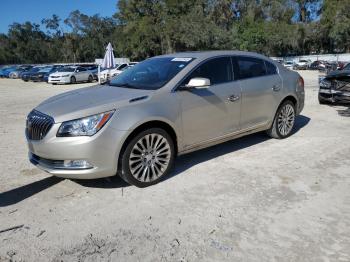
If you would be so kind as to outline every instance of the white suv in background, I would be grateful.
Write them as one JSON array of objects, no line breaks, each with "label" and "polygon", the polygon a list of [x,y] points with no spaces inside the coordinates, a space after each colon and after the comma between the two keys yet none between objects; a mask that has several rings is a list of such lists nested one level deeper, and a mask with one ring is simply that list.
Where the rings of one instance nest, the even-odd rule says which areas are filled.
[{"label": "white suv in background", "polygon": [[113,77],[118,75],[122,73],[124,70],[137,64],[139,62],[131,62],[129,63],[123,63],[119,65],[116,65],[116,67],[112,69],[106,69],[100,72],[100,78],[102,82],[105,82]]}]

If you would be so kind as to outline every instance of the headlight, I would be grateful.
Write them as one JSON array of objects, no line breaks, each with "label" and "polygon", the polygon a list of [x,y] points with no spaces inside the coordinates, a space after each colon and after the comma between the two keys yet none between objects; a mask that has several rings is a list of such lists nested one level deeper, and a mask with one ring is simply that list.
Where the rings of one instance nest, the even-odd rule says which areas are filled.
[{"label": "headlight", "polygon": [[92,136],[98,132],[110,119],[112,116],[114,112],[114,111],[115,110],[103,113],[79,119],[63,122],[60,127],[57,133],[57,137],[63,137],[86,136]]},{"label": "headlight", "polygon": [[325,78],[320,78],[319,80],[319,84],[321,88],[330,88],[331,86],[331,82],[326,80]]},{"label": "headlight", "polygon": [[60,76],[62,77],[69,77],[71,75],[67,74],[65,75]]}]

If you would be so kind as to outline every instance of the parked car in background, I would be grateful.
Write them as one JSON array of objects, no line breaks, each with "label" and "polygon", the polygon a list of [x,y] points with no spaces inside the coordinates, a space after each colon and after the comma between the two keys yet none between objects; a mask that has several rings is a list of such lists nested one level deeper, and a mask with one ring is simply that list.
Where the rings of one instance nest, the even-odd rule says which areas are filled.
[{"label": "parked car in background", "polygon": [[2,66],[0,70],[0,78],[1,78],[5,77],[6,69],[10,67],[8,66]]},{"label": "parked car in background", "polygon": [[34,66],[28,65],[24,65],[26,66],[20,66],[14,71],[10,72],[9,77],[10,78],[14,79],[19,78],[21,78],[21,74],[25,72],[27,72]]},{"label": "parked car in background", "polygon": [[127,69],[128,69],[132,67],[138,63],[136,62],[129,62],[131,63],[122,64],[117,68],[111,72],[110,76],[111,78],[120,74]]},{"label": "parked car in background", "polygon": [[286,68],[292,70],[290,69],[294,69],[293,68],[294,63],[291,61],[287,61],[283,63],[283,66]]},{"label": "parked car in background", "polygon": [[321,63],[322,65],[322,61],[315,61],[311,63],[310,64],[308,68],[310,70],[319,70],[319,67]]},{"label": "parked car in background", "polygon": [[49,75],[53,73],[59,71],[57,70],[65,66],[59,65],[50,65],[52,66],[47,66],[42,68],[37,72],[34,73],[30,75],[30,80],[36,82],[40,82],[44,81],[47,82],[48,80]]},{"label": "parked car in background", "polygon": [[23,81],[28,82],[30,79],[31,75],[37,73],[41,68],[42,70],[43,66],[35,66],[33,67],[29,70],[25,72],[21,73],[21,78]]},{"label": "parked car in background", "polygon": [[94,80],[98,80],[98,65],[92,65],[94,66],[90,66],[86,69],[88,70],[92,73]]},{"label": "parked car in background", "polygon": [[309,64],[310,64],[310,62],[306,60],[299,60],[298,62],[294,63],[293,68],[295,70],[305,70],[307,69]]},{"label": "parked car in background", "polygon": [[189,52],[159,56],[148,59],[130,68],[111,80],[108,85],[84,88],[55,96],[43,102],[30,112],[27,118],[26,129],[30,161],[38,167],[56,176],[68,178],[89,179],[119,175],[128,183],[141,187],[149,186],[156,183],[169,173],[173,166],[175,157],[255,132],[266,131],[269,136],[279,139],[288,138],[292,133],[296,117],[304,108],[304,82],[298,73],[290,70],[264,56],[247,52],[221,51]]},{"label": "parked car in background", "polygon": [[123,63],[119,65],[116,65],[116,67],[112,69],[106,69],[100,72],[100,74],[101,82],[105,82],[114,77],[115,76],[119,75],[122,71],[123,72],[129,65],[130,67],[135,65],[139,62],[132,62],[128,63]]},{"label": "parked car in background", "polygon": [[0,77],[5,78],[9,78],[10,73],[17,70],[18,68],[18,66],[10,66],[8,67],[7,67],[1,70],[0,75]]},{"label": "parked car in background", "polygon": [[68,67],[59,68],[57,72],[50,74],[48,79],[48,83],[55,84],[65,84],[69,83],[73,84],[77,82],[91,82],[94,80],[93,75],[90,71],[83,67],[79,66],[66,66]]},{"label": "parked car in background", "polygon": [[350,62],[341,70],[334,71],[328,74],[324,77],[319,77],[319,89],[318,98],[320,104],[335,103],[350,103]]}]

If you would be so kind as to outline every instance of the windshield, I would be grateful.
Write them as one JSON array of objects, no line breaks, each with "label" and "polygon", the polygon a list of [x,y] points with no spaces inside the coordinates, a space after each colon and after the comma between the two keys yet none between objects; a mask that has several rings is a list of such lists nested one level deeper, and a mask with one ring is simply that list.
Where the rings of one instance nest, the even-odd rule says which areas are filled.
[{"label": "windshield", "polygon": [[110,83],[111,86],[119,86],[129,88],[141,89],[150,90],[155,90],[161,88],[191,62],[194,58],[183,58],[165,57],[160,58],[154,58],[146,60],[124,71],[119,75],[111,80]]},{"label": "windshield", "polygon": [[52,69],[52,67],[47,67],[40,69],[39,72],[46,73],[46,72],[50,72]]},{"label": "windshield", "polygon": [[350,70],[350,63],[346,65],[343,69],[344,70]]},{"label": "windshield", "polygon": [[56,71],[59,72],[74,72],[75,70],[75,68],[71,67],[62,67],[64,68],[60,68]]},{"label": "windshield", "polygon": [[38,67],[34,67],[30,69],[29,72],[32,73],[37,72],[42,68]]}]

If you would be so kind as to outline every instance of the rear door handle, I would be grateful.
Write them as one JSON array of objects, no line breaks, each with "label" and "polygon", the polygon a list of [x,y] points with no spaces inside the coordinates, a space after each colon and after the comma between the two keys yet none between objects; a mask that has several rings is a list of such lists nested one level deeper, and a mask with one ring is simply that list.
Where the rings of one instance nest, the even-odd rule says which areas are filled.
[{"label": "rear door handle", "polygon": [[230,95],[227,99],[229,100],[227,101],[233,102],[237,101],[241,98],[240,97],[239,95]]},{"label": "rear door handle", "polygon": [[278,85],[274,85],[272,88],[272,90],[277,92],[278,91],[282,88]]}]

